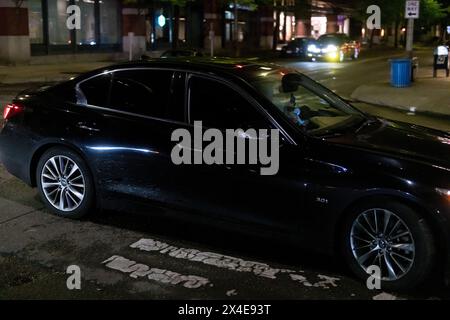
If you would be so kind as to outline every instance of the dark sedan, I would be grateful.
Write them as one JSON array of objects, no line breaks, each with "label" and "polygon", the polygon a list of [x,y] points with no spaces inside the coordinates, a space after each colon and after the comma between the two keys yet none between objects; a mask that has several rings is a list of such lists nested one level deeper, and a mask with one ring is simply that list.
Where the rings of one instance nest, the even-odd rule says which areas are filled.
[{"label": "dark sedan", "polygon": [[288,42],[285,46],[282,47],[281,52],[281,57],[295,57],[300,58],[302,59],[307,58],[308,48],[309,45],[316,43],[316,40],[312,38],[302,37],[304,38],[297,38],[293,40]]},{"label": "dark sedan", "polygon": [[[421,283],[438,269],[442,275],[449,270],[450,240],[450,136],[446,133],[408,124],[370,117],[354,108],[331,91],[300,73],[273,65],[231,62],[158,60],[111,66],[54,86],[25,91],[6,106],[0,134],[0,160],[8,171],[39,190],[42,200],[53,214],[69,218],[80,218],[98,208],[121,210],[145,210],[157,204],[182,209],[189,218],[216,223],[294,241],[301,247],[321,253],[341,255],[355,275],[365,281],[370,276],[379,277],[385,290],[411,288]],[[239,136],[251,145],[255,141],[251,128],[273,132],[257,139],[259,144],[266,146],[277,137],[278,146],[270,143],[280,154],[277,174],[261,175],[259,168],[265,164],[244,162],[233,165],[219,161],[215,164],[175,164],[172,154],[184,150],[196,160],[203,143],[197,144],[199,121],[217,135],[240,128]],[[177,144],[173,140],[174,132],[179,129],[194,135],[194,145]],[[216,154],[225,145],[216,143]],[[203,141],[212,141],[204,134]]]},{"label": "dark sedan", "polygon": [[314,60],[322,60],[334,62],[342,62],[347,59],[351,59],[355,60],[359,58],[361,47],[359,42],[352,39],[345,34],[325,34],[320,36],[316,43],[314,43],[308,46],[308,57]]}]

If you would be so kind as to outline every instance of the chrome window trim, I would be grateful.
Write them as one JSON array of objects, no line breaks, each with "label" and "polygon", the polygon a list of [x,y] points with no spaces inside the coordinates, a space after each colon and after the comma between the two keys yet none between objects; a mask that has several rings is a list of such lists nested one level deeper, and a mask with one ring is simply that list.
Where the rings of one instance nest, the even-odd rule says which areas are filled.
[{"label": "chrome window trim", "polygon": [[226,85],[240,94],[261,113],[269,122],[273,124],[292,145],[298,145],[295,141],[273,117],[250,95],[235,84],[212,73],[207,73],[188,69],[176,68],[150,67],[131,67],[129,68],[119,68],[108,70],[79,81],[75,86],[76,93],[81,92],[80,85],[87,81],[103,75],[109,74],[113,75],[114,72],[127,71],[143,70],[162,71],[181,72],[186,74],[185,88],[186,108],[187,122],[182,122],[173,120],[154,117],[113,109],[112,108],[90,105],[86,103],[82,103],[76,102],[75,105],[100,110],[151,120],[162,121],[168,123],[180,125],[187,127],[195,127],[190,122],[190,97],[189,82],[192,75],[214,80]]}]

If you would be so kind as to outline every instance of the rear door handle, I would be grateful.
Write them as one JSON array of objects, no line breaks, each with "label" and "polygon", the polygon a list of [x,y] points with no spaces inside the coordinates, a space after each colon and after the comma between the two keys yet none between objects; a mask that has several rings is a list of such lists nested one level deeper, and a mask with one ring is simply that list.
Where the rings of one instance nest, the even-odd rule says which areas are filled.
[{"label": "rear door handle", "polygon": [[91,132],[99,132],[100,130],[96,125],[96,123],[90,123],[82,122],[78,122],[77,124],[77,128],[79,128],[79,129]]}]

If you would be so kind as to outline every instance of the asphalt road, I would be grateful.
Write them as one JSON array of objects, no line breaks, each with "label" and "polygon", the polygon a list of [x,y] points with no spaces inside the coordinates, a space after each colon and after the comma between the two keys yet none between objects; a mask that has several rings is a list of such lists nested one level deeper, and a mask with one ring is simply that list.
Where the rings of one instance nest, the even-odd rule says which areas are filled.
[{"label": "asphalt road", "polygon": [[[253,237],[224,230],[221,225],[197,225],[184,221],[174,221],[164,217],[167,210],[160,208],[138,215],[122,212],[96,212],[85,221],[73,221],[53,216],[46,212],[38,197],[37,192],[10,175],[0,165],[0,299],[23,298],[57,298],[194,299],[450,299],[450,290],[434,281],[415,291],[406,293],[388,293],[368,290],[364,283],[357,282],[340,263],[333,258],[313,255],[266,237]],[[383,60],[365,60],[354,63],[335,64],[286,62],[302,70],[342,94],[349,95],[354,88],[373,72],[379,78],[385,76],[382,68],[387,62]],[[373,106],[363,106],[388,117],[392,114],[414,122],[440,128],[449,126],[448,122],[426,116],[412,115]],[[66,269],[73,264],[80,268],[82,277],[81,290],[68,290]],[[7,102],[22,86],[0,87],[0,104]]]}]

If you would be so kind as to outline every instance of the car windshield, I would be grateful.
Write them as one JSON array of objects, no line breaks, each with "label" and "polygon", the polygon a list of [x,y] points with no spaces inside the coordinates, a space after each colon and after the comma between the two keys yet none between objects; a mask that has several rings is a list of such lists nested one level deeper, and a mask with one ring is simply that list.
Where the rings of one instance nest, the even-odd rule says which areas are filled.
[{"label": "car windshield", "polygon": [[304,75],[296,72],[287,73],[279,70],[275,72],[263,73],[253,81],[253,86],[267,98],[293,123],[303,131],[315,135],[320,135],[332,133],[345,129],[353,128],[367,118],[364,115],[331,91]]},{"label": "car windshield", "polygon": [[334,35],[325,35],[323,36],[322,36],[317,40],[321,43],[333,43],[344,42],[348,39],[344,36]]}]

